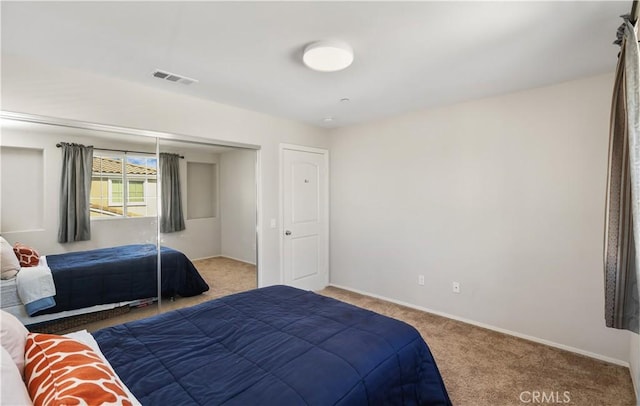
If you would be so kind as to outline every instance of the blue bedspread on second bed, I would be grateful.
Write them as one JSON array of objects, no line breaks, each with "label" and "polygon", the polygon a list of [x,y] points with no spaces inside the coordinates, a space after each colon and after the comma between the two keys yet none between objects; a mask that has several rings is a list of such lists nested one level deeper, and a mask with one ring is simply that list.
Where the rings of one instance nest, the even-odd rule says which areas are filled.
[{"label": "blue bedspread on second bed", "polygon": [[402,405],[450,405],[447,391],[431,353],[418,331],[406,323],[323,296],[285,286],[274,286],[228,296],[191,307],[101,330],[93,334],[105,355],[123,381],[144,405]]},{"label": "blue bedspread on second bed", "polygon": [[[98,305],[155,297],[157,296],[157,253],[156,246],[151,244],[139,244],[46,256],[47,264],[51,270],[56,288],[55,302],[56,306],[42,311],[36,314],[46,314]],[[162,296],[194,296],[208,290],[208,286],[191,262],[182,252],[166,247],[161,247],[162,275]]]}]

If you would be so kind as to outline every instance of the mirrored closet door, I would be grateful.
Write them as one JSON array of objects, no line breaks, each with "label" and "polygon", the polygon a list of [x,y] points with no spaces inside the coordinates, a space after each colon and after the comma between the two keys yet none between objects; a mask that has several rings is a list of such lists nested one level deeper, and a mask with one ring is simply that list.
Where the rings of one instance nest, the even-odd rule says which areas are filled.
[{"label": "mirrored closet door", "polygon": [[[41,258],[34,262],[21,264],[17,277],[2,280],[2,308],[16,315],[26,324],[37,330],[56,332],[73,329],[134,310],[151,315],[157,313],[158,283],[158,182],[159,164],[156,138],[56,125],[20,121],[3,118],[0,147],[1,169],[0,231],[5,241],[13,247],[17,244],[27,252],[36,251]],[[41,300],[33,297],[23,298],[18,292],[17,285],[26,286],[31,279],[47,280],[47,267],[55,281],[55,303],[48,303],[44,297],[42,306],[23,306],[25,300]],[[88,200],[88,220],[75,212],[86,212],[83,205]],[[54,320],[63,320],[57,328]]]},{"label": "mirrored closet door", "polygon": [[[10,253],[15,245],[16,274],[3,273],[1,298],[3,310],[13,313],[32,330],[57,333],[85,328],[93,330],[257,287],[257,173],[258,151],[255,146],[223,146],[198,138],[58,119],[3,112],[0,148],[1,167],[0,232]],[[38,279],[53,286],[53,296],[35,299],[20,297],[18,286],[27,286],[28,279]],[[39,255],[32,263],[19,264],[22,250],[26,259]]]},{"label": "mirrored closet door", "polygon": [[[159,139],[161,212],[160,217],[160,239],[163,249],[169,248],[182,252],[192,263],[209,288],[205,295],[178,298],[174,301],[164,301],[162,311],[173,309],[217,297],[257,287],[257,249],[256,226],[257,212],[256,173],[257,151],[253,149],[215,145],[204,140]],[[163,272],[170,271],[163,260]]]}]

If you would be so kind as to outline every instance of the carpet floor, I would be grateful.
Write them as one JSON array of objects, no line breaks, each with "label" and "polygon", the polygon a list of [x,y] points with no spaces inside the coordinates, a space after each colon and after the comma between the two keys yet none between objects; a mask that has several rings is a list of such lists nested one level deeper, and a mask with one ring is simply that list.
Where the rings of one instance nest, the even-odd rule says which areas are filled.
[{"label": "carpet floor", "polygon": [[[418,329],[433,353],[454,405],[474,405],[501,406],[535,404],[564,404],[584,406],[630,406],[637,405],[629,372],[626,368],[518,338],[333,287],[329,287],[317,293],[338,299],[406,322]],[[226,295],[255,288],[256,284],[255,266],[221,257],[193,261],[196,267],[212,288],[205,294],[190,298],[178,298],[174,301],[162,300],[162,311],[189,306]],[[82,326],[90,331],[156,314],[158,310],[156,306],[135,309],[121,316],[95,322]]]},{"label": "carpet floor", "polygon": [[413,309],[332,287],[328,287],[319,293],[404,321],[414,326],[420,332],[432,351],[452,401],[453,405],[476,405],[499,406],[534,404],[564,404],[586,406],[634,406],[636,402],[629,369],[573,353]]}]

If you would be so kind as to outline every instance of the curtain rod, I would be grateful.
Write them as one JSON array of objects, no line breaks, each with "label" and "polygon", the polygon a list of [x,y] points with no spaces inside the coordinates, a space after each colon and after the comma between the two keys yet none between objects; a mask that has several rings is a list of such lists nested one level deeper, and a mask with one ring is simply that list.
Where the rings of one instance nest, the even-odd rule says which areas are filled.
[{"label": "curtain rod", "polygon": [[638,19],[640,10],[638,6],[639,0],[633,0],[631,10],[629,14],[619,16],[626,21],[621,24],[617,30],[616,35],[616,40],[612,43],[619,46],[622,46],[625,29],[627,20],[632,26],[636,26]]},{"label": "curtain rod", "polygon": [[[107,151],[122,152],[126,154],[127,153],[144,154],[155,155],[155,152],[132,151],[130,150],[113,149],[103,148],[98,148],[91,146],[94,150]],[[56,147],[61,148],[62,146],[59,142],[58,144],[57,142]],[[184,156],[180,155],[178,155],[180,159],[184,159]]]}]

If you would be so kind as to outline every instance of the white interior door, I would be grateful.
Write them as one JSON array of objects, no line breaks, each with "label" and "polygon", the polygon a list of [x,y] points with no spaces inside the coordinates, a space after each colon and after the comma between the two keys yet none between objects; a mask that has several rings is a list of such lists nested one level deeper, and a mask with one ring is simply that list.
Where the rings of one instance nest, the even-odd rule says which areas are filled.
[{"label": "white interior door", "polygon": [[328,151],[319,149],[293,146],[282,146],[283,223],[283,268],[285,284],[308,290],[318,290],[328,286],[328,174],[327,170]]}]

